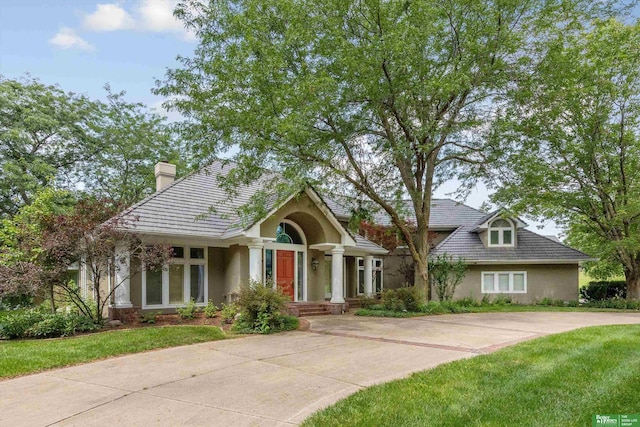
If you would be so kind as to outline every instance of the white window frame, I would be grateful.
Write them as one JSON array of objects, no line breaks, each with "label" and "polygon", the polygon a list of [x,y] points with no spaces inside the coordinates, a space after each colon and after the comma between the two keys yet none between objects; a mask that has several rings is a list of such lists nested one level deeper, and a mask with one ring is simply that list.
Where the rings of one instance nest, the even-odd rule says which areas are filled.
[{"label": "white window frame", "polygon": [[[481,293],[486,294],[526,294],[528,290],[528,280],[526,271],[482,271],[481,274]],[[509,274],[509,290],[505,291],[503,290],[499,290],[499,274]],[[524,290],[514,290],[514,275],[521,274],[524,276]],[[485,287],[485,280],[484,282],[485,275],[494,275],[494,290],[486,290]]]},{"label": "white window frame", "polygon": [[[376,293],[376,272],[379,271],[381,272],[380,277],[381,281],[380,288],[381,293],[384,289],[384,258],[374,257],[373,259],[372,272],[372,276],[373,280],[372,289],[375,295]],[[364,292],[360,292],[359,286],[360,280],[360,275],[364,276],[364,257],[356,257],[357,274],[356,279],[356,294],[359,296],[364,294]],[[375,264],[380,261],[380,265],[378,268]],[[362,260],[362,266],[359,264]]]},{"label": "white window frame", "polygon": [[[515,242],[516,236],[514,224],[511,220],[503,218],[494,218],[491,222],[488,228],[487,242],[489,247],[515,247]],[[508,227],[493,227],[492,224],[499,220],[503,220],[507,221],[511,225]],[[493,244],[491,241],[491,231],[498,231],[498,237],[499,241],[498,244]],[[504,241],[504,231],[511,231],[511,243],[505,244]]]},{"label": "white window frame", "polygon": [[[180,247],[184,248],[184,258],[172,258],[170,264],[163,267],[162,272],[162,304],[157,304],[147,305],[146,301],[147,285],[147,272],[146,268],[142,268],[142,309],[149,309],[172,308],[182,307],[189,303],[191,297],[190,293],[191,289],[190,284],[190,266],[195,265],[204,265],[204,299],[202,303],[196,303],[196,306],[202,307],[207,305],[208,301],[208,247],[201,245],[190,246],[178,244],[174,244],[173,247]],[[183,304],[169,304],[169,266],[172,265],[184,265],[183,290]],[[190,256],[191,249],[204,249],[204,259],[195,258],[193,260]]]}]

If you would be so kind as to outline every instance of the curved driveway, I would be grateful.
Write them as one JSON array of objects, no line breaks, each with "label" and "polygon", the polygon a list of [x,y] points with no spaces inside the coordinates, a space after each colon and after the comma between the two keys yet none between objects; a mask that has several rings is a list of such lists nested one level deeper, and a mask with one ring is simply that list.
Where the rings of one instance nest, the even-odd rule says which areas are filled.
[{"label": "curved driveway", "polygon": [[433,316],[408,319],[365,318],[348,315],[310,318],[311,331],[285,333],[272,336],[258,336],[200,344],[120,357],[0,382],[0,425],[41,426],[55,425],[100,426],[202,425],[206,426],[295,425],[315,411],[372,384],[406,376],[411,373],[454,360],[494,351],[499,348],[532,338],[592,325],[640,323],[640,313],[586,313],[532,312],[528,313],[491,313]]}]

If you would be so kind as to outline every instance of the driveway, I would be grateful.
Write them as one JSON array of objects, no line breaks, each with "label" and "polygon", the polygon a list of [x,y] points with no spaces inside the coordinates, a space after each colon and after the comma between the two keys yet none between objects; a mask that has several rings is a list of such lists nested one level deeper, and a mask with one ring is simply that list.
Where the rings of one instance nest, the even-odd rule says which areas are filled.
[{"label": "driveway", "polygon": [[372,384],[398,378],[451,361],[494,351],[499,348],[536,337],[593,325],[640,323],[640,313],[537,313],[493,313],[434,316],[408,319],[364,318],[351,315],[309,318],[312,328],[306,332],[297,331],[270,336],[258,336],[186,346],[115,358],[0,382],[0,425],[66,426],[233,425],[295,425],[317,410]]}]

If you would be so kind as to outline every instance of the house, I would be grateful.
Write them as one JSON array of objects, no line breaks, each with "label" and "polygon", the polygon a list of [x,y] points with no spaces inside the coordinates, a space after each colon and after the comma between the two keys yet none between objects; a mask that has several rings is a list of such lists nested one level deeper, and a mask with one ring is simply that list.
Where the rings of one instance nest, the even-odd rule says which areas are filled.
[{"label": "house", "polygon": [[[239,189],[232,199],[218,186],[218,178],[233,169],[234,164],[216,161],[203,170],[175,181],[175,165],[161,162],[155,166],[158,191],[120,214],[132,220],[134,229],[149,242],[163,242],[173,246],[175,257],[167,270],[142,272],[129,277],[126,268],[119,270],[113,307],[119,312],[174,309],[194,299],[199,306],[210,300],[217,304],[233,301],[241,285],[251,280],[260,282],[273,281],[294,302],[324,302],[330,312],[341,313],[348,309],[348,299],[405,285],[401,260],[406,258],[406,249],[400,248],[390,255],[386,249],[347,229],[350,211],[308,187],[279,205],[268,206],[268,213],[257,220],[243,225],[236,210],[261,188],[257,183]],[[462,257],[469,263],[469,270],[455,297],[472,296],[479,299],[484,294],[510,294],[518,301],[528,302],[545,297],[568,300],[578,300],[578,264],[590,257],[555,241],[527,230],[525,222],[498,211],[488,214],[448,199],[433,200],[430,227],[435,233],[433,254],[446,253]],[[129,258],[125,248],[118,248],[119,252]],[[383,224],[389,220],[381,216],[377,220]]]}]

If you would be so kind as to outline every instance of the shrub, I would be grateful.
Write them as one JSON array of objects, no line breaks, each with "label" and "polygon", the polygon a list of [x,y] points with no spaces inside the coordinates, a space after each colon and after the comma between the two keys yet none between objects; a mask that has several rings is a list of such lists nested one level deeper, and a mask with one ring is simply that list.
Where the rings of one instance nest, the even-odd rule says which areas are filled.
[{"label": "shrub", "polygon": [[481,303],[483,305],[492,305],[492,298],[490,294],[484,294],[482,298]]},{"label": "shrub", "polygon": [[473,297],[469,296],[470,297],[465,297],[454,302],[460,306],[465,307],[478,307],[482,305],[483,304],[479,301],[475,300]]},{"label": "shrub", "polygon": [[99,328],[92,319],[74,312],[45,313],[37,309],[31,309],[23,312],[10,315],[4,318],[0,323],[0,338],[8,339],[23,338],[47,338],[72,335],[78,332],[86,332],[95,330]]},{"label": "shrub", "polygon": [[580,296],[588,302],[593,301],[613,299],[615,298],[622,299],[626,298],[627,292],[627,286],[625,281],[591,281],[587,286],[580,288]]},{"label": "shrub", "polygon": [[544,298],[540,300],[541,301],[536,302],[536,305],[546,306],[550,306],[553,304],[553,300],[547,297]]},{"label": "shrub", "polygon": [[179,315],[182,319],[193,319],[195,316],[197,312],[196,304],[194,299],[193,298],[183,307],[178,307],[176,310]]},{"label": "shrub", "polygon": [[455,258],[445,253],[429,259],[429,281],[433,286],[440,301],[451,301],[455,292],[456,287],[460,284],[466,274],[467,265],[461,257]]},{"label": "shrub", "polygon": [[420,295],[420,289],[413,286],[398,288],[396,291],[397,298],[402,301],[406,310],[411,312],[415,312],[419,311],[418,307],[421,300]]},{"label": "shrub", "polygon": [[568,306],[571,307],[578,307],[579,305],[579,301],[575,300],[569,300],[567,303]]},{"label": "shrub", "polygon": [[369,308],[377,303],[377,299],[369,296],[364,295],[360,297],[360,307],[365,309]]},{"label": "shrub", "polygon": [[395,290],[391,289],[387,289],[382,292],[381,299],[381,303],[385,310],[401,312],[406,310],[404,303],[398,296]]},{"label": "shrub", "polygon": [[502,294],[498,294],[493,301],[493,304],[497,305],[502,306],[508,305],[512,303],[512,297],[509,295]]},{"label": "shrub", "polygon": [[236,303],[231,303],[227,304],[223,303],[221,309],[221,317],[224,323],[228,324],[233,323],[235,318],[238,313],[238,307]]},{"label": "shrub", "polygon": [[142,323],[155,324],[157,317],[160,313],[161,312],[149,312],[147,313],[141,314],[140,318],[140,322]]},{"label": "shrub", "polygon": [[216,317],[218,309],[214,304],[212,300],[209,300],[207,305],[203,310],[204,315],[208,318],[212,318]]},{"label": "shrub", "polygon": [[280,321],[279,319],[280,325],[280,330],[285,331],[295,330],[299,328],[299,320],[297,317],[289,315],[282,315],[284,316],[280,316]]},{"label": "shrub", "polygon": [[640,300],[629,300],[618,298],[612,298],[610,299],[598,300],[587,302],[584,306],[598,308],[602,308],[625,309],[636,310],[640,309]]},{"label": "shrub", "polygon": [[268,287],[258,282],[252,282],[247,286],[243,286],[240,291],[238,301],[242,321],[238,328],[244,327],[260,333],[267,334],[281,329],[281,322],[282,312],[286,306],[287,298],[280,290],[274,287]]}]

